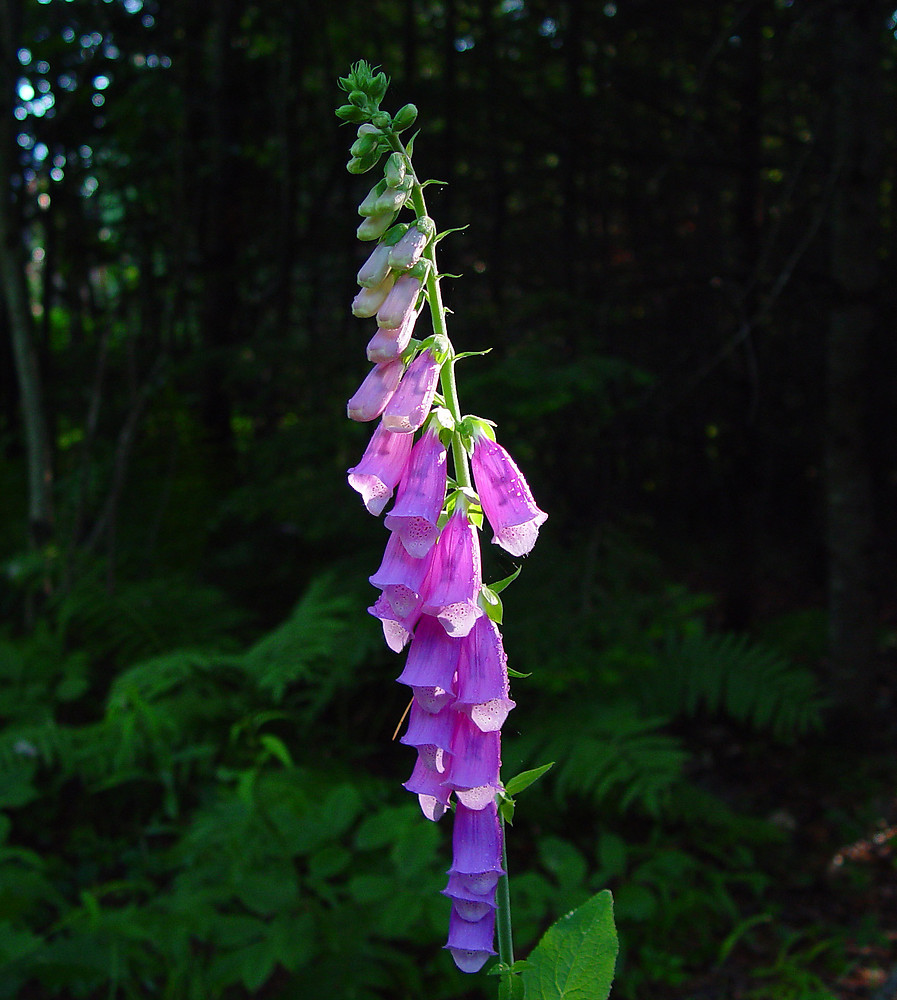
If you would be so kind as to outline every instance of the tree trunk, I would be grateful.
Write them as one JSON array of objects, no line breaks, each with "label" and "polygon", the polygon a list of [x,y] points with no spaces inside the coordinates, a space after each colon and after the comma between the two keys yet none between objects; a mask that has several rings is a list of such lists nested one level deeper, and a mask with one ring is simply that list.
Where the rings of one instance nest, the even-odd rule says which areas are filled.
[{"label": "tree trunk", "polygon": [[830,650],[830,678],[835,699],[851,718],[866,712],[873,696],[878,611],[874,582],[873,551],[875,534],[872,479],[868,443],[867,388],[870,375],[868,347],[877,319],[879,224],[878,191],[881,175],[881,41],[884,21],[876,5],[850,4],[837,7],[833,17],[833,158],[840,172],[833,200],[830,234],[830,260],[833,301],[825,344],[827,389],[825,450]]},{"label": "tree trunk", "polygon": [[12,104],[17,73],[16,40],[18,36],[11,6],[0,4],[0,123],[0,277],[19,391],[27,467],[28,497],[28,538],[33,547],[45,543],[52,534],[53,516],[53,477],[50,442],[34,333],[34,326],[27,298],[24,267],[25,262],[20,230],[14,221],[10,195],[13,140],[11,129],[15,122]]}]

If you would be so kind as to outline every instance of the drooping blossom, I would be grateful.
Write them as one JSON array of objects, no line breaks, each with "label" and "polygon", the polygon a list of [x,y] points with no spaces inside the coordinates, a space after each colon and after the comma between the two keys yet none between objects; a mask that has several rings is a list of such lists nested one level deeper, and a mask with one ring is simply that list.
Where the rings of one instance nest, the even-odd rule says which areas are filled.
[{"label": "drooping blossom", "polygon": [[400,327],[409,312],[414,309],[421,287],[421,279],[411,274],[403,274],[396,281],[385,300],[377,312],[378,325],[387,328],[393,328]]},{"label": "drooping blossom", "polygon": [[363,287],[373,288],[381,285],[390,271],[389,256],[394,248],[381,241],[374,249],[357,273],[357,283]]},{"label": "drooping blossom", "polygon": [[356,392],[347,403],[347,414],[350,419],[362,422],[372,421],[380,416],[396,389],[401,378],[403,367],[401,359],[380,365],[374,365]]},{"label": "drooping blossom", "polygon": [[436,619],[428,615],[422,615],[416,627],[403,672],[396,680],[412,688],[416,701],[427,711],[435,711],[454,700],[455,677],[461,653],[461,642],[448,636],[445,630]]},{"label": "drooping blossom", "polygon": [[381,593],[375,604],[367,609],[370,614],[380,620],[387,645],[391,650],[397,653],[401,651],[411,638],[415,626],[420,616],[420,606],[415,606],[407,615],[401,616],[396,612],[388,599]]},{"label": "drooping blossom", "polygon": [[466,642],[462,647],[458,665],[455,708],[469,716],[474,725],[484,732],[499,731],[508,714],[516,706],[509,696],[507,660],[499,630],[492,620],[483,614],[476,622]]},{"label": "drooping blossom", "polygon": [[389,271],[378,285],[362,287],[356,295],[352,303],[352,314],[359,318],[368,318],[374,316],[384,303],[394,285],[395,279],[394,272]]},{"label": "drooping blossom", "polygon": [[518,557],[528,554],[535,544],[540,527],[547,518],[547,514],[538,508],[527,483],[519,469],[505,449],[482,432],[475,438],[471,462],[474,479],[484,513],[494,532],[493,543],[498,544],[511,554]]},{"label": "drooping blossom", "polygon": [[441,366],[435,359],[431,351],[427,350],[418,354],[407,368],[397,389],[390,399],[383,413],[383,424],[390,430],[401,433],[412,433],[421,427],[429,414],[438,384]]},{"label": "drooping blossom", "polygon": [[349,485],[361,495],[368,511],[375,516],[380,514],[391,497],[409,460],[413,441],[408,434],[395,434],[385,428],[381,422],[375,430],[359,463],[347,471]]},{"label": "drooping blossom", "polygon": [[482,809],[473,810],[460,803],[456,806],[453,833],[453,860],[445,893],[452,901],[447,946],[459,970],[470,973],[478,971],[495,952],[493,946],[495,919],[495,891],[498,877],[504,873],[501,862],[502,850],[502,833],[494,801]]},{"label": "drooping blossom", "polygon": [[368,360],[374,363],[382,363],[401,357],[410,342],[416,321],[419,313],[412,309],[406,316],[401,326],[396,328],[377,327],[377,331],[368,343],[366,351]]},{"label": "drooping blossom", "polygon": [[428,572],[432,559],[432,550],[419,559],[409,554],[398,535],[391,533],[379,569],[369,579],[372,584],[382,590],[383,594],[399,617],[404,618],[421,605],[423,584]]},{"label": "drooping blossom", "polygon": [[482,584],[480,548],[476,528],[469,520],[466,509],[460,503],[446,524],[438,540],[428,580],[423,612],[435,616],[450,636],[458,637],[467,635],[483,612],[478,602]]},{"label": "drooping blossom", "polygon": [[416,264],[421,257],[431,235],[431,227],[425,227],[418,224],[413,224],[390,250],[388,257],[389,266],[397,270],[407,270]]},{"label": "drooping blossom", "polygon": [[439,533],[437,525],[444,501],[447,478],[447,453],[435,430],[429,428],[413,446],[410,458],[397,491],[395,504],[383,522],[388,529],[397,533],[409,554],[417,558],[423,558],[434,544]]}]

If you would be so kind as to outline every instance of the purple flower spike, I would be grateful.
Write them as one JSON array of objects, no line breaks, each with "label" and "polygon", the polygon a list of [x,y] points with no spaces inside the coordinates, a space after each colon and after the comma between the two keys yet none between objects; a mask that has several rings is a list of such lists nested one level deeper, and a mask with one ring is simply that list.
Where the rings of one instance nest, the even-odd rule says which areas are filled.
[{"label": "purple flower spike", "polygon": [[469,522],[466,511],[458,507],[444,527],[439,539],[428,579],[425,588],[428,592],[422,611],[437,618],[451,637],[467,636],[482,613],[478,600],[482,581],[479,543],[475,526]]},{"label": "purple flower spike", "polygon": [[360,493],[368,511],[375,516],[380,514],[391,497],[401,477],[410,456],[412,441],[409,435],[391,433],[381,423],[375,431],[358,465],[348,470],[348,484]]},{"label": "purple flower spike", "polygon": [[465,713],[453,712],[454,726],[449,745],[445,748],[452,752],[452,759],[444,779],[448,786],[457,790],[492,788],[492,797],[499,785],[500,755],[500,733],[496,731],[483,733]]},{"label": "purple flower spike", "polygon": [[376,334],[372,337],[367,346],[367,354],[368,360],[374,363],[382,363],[393,360],[401,356],[409,345],[418,315],[418,311],[412,310],[407,315],[401,326],[396,328],[379,328]]},{"label": "purple flower spike", "polygon": [[461,971],[470,973],[479,971],[491,955],[496,954],[493,947],[495,920],[495,911],[490,909],[480,920],[472,922],[463,918],[454,907],[450,917],[448,939],[445,948],[450,951],[457,967]]},{"label": "purple flower spike", "polygon": [[471,633],[472,641],[465,645],[459,663],[456,708],[467,713],[475,725],[484,733],[499,730],[515,704],[508,696],[508,681],[506,659],[500,633],[494,622],[485,615],[478,619]]},{"label": "purple flower spike", "polygon": [[380,416],[396,389],[401,378],[403,367],[401,359],[381,365],[375,365],[371,370],[353,397],[348,401],[347,410],[349,419],[362,422],[371,421]]},{"label": "purple flower spike", "polygon": [[409,312],[414,309],[421,287],[421,282],[419,278],[407,274],[399,277],[377,312],[378,325],[387,328],[393,328],[401,326]]},{"label": "purple flower spike", "polygon": [[384,521],[386,527],[398,535],[409,554],[417,558],[423,558],[432,547],[439,533],[437,523],[444,502],[447,477],[447,452],[434,431],[427,431],[414,446],[405,473],[398,487],[396,503]]},{"label": "purple flower spike", "polygon": [[436,619],[428,615],[422,615],[419,620],[402,674],[398,678],[399,682],[417,689],[430,688],[440,688],[445,691],[454,691],[454,677],[458,665],[461,643],[457,640],[450,638]]},{"label": "purple flower spike", "polygon": [[512,555],[519,557],[527,554],[535,544],[540,527],[547,518],[547,514],[540,510],[535,503],[529,487],[519,469],[503,447],[484,434],[479,434],[474,443],[471,465],[482,508],[494,531],[493,543],[498,544]]},{"label": "purple flower spike", "polygon": [[435,361],[431,352],[427,350],[417,355],[404,374],[398,388],[389,401],[383,415],[383,423],[390,431],[409,433],[416,431],[422,426],[430,411],[438,383],[441,365]]},{"label": "purple flower spike", "polygon": [[412,557],[407,551],[398,536],[391,532],[379,570],[368,579],[374,586],[380,588],[399,618],[404,618],[420,606],[422,586],[432,559],[432,552],[419,559]]},{"label": "purple flower spike", "polygon": [[495,803],[482,810],[472,810],[460,804],[456,807],[453,834],[453,863],[449,875],[481,876],[487,873],[504,874],[501,863],[502,849],[502,836]]}]

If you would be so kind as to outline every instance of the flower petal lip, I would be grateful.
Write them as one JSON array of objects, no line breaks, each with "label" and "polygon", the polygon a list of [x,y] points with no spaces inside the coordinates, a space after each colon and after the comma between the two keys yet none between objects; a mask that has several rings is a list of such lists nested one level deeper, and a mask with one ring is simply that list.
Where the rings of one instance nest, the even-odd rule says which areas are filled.
[{"label": "flower petal lip", "polygon": [[375,430],[358,464],[347,471],[348,484],[360,494],[368,511],[377,517],[391,498],[409,460],[413,440],[407,434],[393,434],[380,423]]},{"label": "flower petal lip", "polygon": [[401,359],[380,365],[373,366],[359,388],[347,404],[347,414],[350,419],[361,422],[368,422],[378,418],[382,413],[398,385],[401,378],[403,367]]},{"label": "flower petal lip", "polygon": [[493,543],[498,544],[512,555],[518,557],[528,554],[534,546],[540,527],[549,516],[536,505],[529,487],[521,472],[505,449],[486,435],[481,433],[474,442],[471,464],[476,487],[484,513],[494,531]]}]

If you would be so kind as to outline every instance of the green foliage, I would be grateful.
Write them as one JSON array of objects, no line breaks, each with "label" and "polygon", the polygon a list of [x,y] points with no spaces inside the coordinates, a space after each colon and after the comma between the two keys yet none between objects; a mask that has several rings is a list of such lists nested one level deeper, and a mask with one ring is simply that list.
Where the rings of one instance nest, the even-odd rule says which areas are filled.
[{"label": "green foliage", "polygon": [[702,628],[696,628],[681,635],[668,635],[658,653],[656,666],[644,688],[643,702],[647,711],[694,716],[702,712],[712,716],[723,714],[737,722],[759,730],[767,730],[779,738],[794,737],[819,728],[824,704],[815,679],[809,670],[794,665],[782,654],[743,635],[707,632]]},{"label": "green foliage", "polygon": [[613,900],[606,889],[551,926],[528,958],[522,971],[526,1000],[606,1000],[610,992],[618,946],[613,916]]}]

